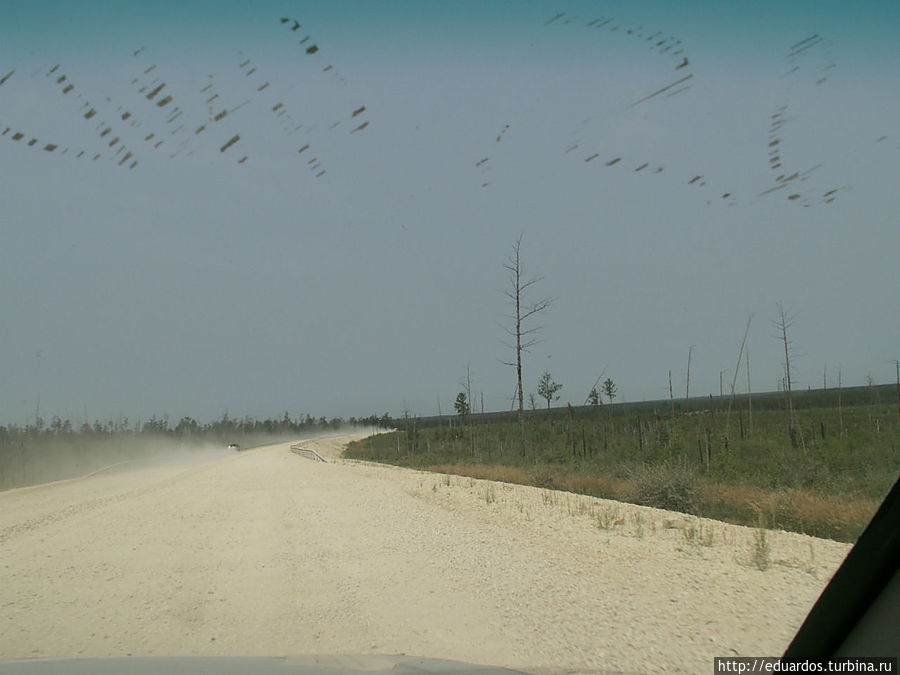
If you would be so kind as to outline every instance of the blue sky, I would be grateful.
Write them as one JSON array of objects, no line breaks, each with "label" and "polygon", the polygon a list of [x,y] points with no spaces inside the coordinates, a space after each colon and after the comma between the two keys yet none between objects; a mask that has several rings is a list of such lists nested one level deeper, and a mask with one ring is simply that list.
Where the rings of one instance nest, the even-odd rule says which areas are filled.
[{"label": "blue sky", "polygon": [[543,278],[534,296],[556,299],[542,318],[543,340],[526,358],[526,390],[534,391],[544,368],[563,384],[560,402],[580,403],[604,368],[626,400],[662,398],[672,369],[676,392],[684,390],[688,347],[692,344],[691,393],[718,393],[720,372],[731,378],[747,316],[753,314],[749,340],[753,389],[773,390],[781,377],[779,344],[771,337],[777,301],[794,313],[795,381],[801,386],[836,385],[839,366],[844,384],[890,381],[900,332],[896,298],[900,83],[900,52],[892,35],[900,10],[891,3],[651,3],[294,3],[112,3],[6,2],[0,50],[0,94],[0,194],[0,423],[30,421],[39,398],[44,416],[101,417],[276,415],[285,410],[332,416],[449,411],[468,365],[487,409],[508,409],[515,378],[503,345],[505,262],[519,234],[527,270]]}]

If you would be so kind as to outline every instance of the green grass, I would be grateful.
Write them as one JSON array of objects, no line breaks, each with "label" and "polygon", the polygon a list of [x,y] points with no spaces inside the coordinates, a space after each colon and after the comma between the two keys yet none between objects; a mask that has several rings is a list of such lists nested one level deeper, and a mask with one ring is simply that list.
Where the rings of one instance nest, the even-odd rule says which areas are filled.
[{"label": "green grass", "polygon": [[350,446],[346,456],[424,469],[558,489],[692,513],[756,527],[761,513],[769,526],[847,541],[855,540],[900,472],[900,429],[896,405],[877,403],[843,408],[809,407],[796,411],[794,434],[789,432],[786,412],[777,409],[753,410],[752,427],[745,401],[728,416],[724,405],[713,403],[709,409],[673,415],[666,409],[629,413],[606,408],[569,410],[566,414],[532,414],[528,418],[526,455],[522,456],[517,424],[507,417],[467,426],[459,417],[431,427],[409,423],[409,429],[365,439]]}]

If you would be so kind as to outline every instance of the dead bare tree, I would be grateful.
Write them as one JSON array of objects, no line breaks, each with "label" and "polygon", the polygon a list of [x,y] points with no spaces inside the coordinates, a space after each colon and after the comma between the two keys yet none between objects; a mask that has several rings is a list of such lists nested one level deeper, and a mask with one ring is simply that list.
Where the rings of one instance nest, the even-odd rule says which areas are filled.
[{"label": "dead bare tree", "polygon": [[685,400],[689,399],[690,370],[691,358],[692,352],[695,346],[694,344],[689,347],[687,366],[686,389]]},{"label": "dead bare tree", "polygon": [[514,350],[515,359],[503,364],[516,367],[517,380],[518,418],[520,430],[520,451],[523,457],[526,453],[526,438],[524,414],[524,400],[522,366],[522,355],[538,342],[537,334],[542,330],[541,326],[526,328],[525,322],[550,306],[552,301],[548,298],[528,303],[525,298],[526,291],[544,278],[540,277],[526,278],[521,256],[521,246],[524,235],[520,235],[512,247],[512,254],[504,265],[509,275],[508,281],[509,287],[504,292],[514,310],[514,314],[505,316],[511,323],[511,327],[503,327],[510,337],[515,340],[514,344],[504,343],[508,347]]},{"label": "dead bare tree", "polygon": [[460,380],[460,386],[465,387],[466,400],[468,404],[468,409],[465,416],[465,421],[468,427],[469,435],[470,439],[471,453],[474,458],[475,454],[475,437],[472,422],[472,414],[474,410],[474,404],[471,391],[471,381],[470,362],[467,360],[465,377]]},{"label": "dead bare tree", "polygon": [[782,302],[776,304],[778,314],[773,323],[779,333],[775,336],[783,343],[785,358],[783,365],[785,376],[785,391],[789,417],[789,433],[793,443],[799,430],[803,452],[807,451],[802,436],[802,429],[797,430],[792,398],[791,368],[790,361],[790,346],[791,342],[788,338],[788,329],[792,327],[795,317],[785,311]]},{"label": "dead bare tree", "polygon": [[843,438],[844,434],[844,430],[842,412],[842,390],[841,371],[841,367],[839,363],[838,372],[838,410],[839,416],[840,438]]},{"label": "dead bare tree", "polygon": [[747,380],[748,402],[749,431],[749,435],[752,436],[753,432],[752,417],[752,394],[750,373],[749,360],[749,348],[746,349],[745,355],[745,359]]},{"label": "dead bare tree", "polygon": [[792,401],[791,384],[790,351],[790,341],[788,340],[787,331],[793,324],[794,317],[786,313],[780,301],[777,305],[778,315],[774,322],[776,328],[779,332],[778,338],[783,342],[785,359],[783,365],[785,377],[785,391],[787,399],[791,429],[793,429],[794,421],[794,417]]},{"label": "dead bare tree", "polygon": [[[592,402],[594,395],[598,394],[599,389],[598,391],[597,387],[600,383],[602,378],[605,373],[607,367],[605,365],[600,374],[595,381],[585,400],[584,404],[585,406]],[[599,403],[599,398],[597,400]]]},{"label": "dead bare tree", "polygon": [[[731,385],[730,394],[726,418],[726,439],[728,435],[730,423],[730,414],[735,394],[736,381],[738,376],[742,358],[743,357],[749,331],[753,316],[751,313],[748,318],[743,336]],[[749,373],[748,380],[749,382]]]},{"label": "dead bare tree", "polygon": [[672,373],[671,368],[668,372],[669,395],[670,401],[670,408],[671,416],[674,420],[675,415],[674,406],[673,388],[672,385]]},{"label": "dead bare tree", "polygon": [[891,360],[890,362],[895,365],[896,373],[896,394],[898,410],[898,423],[900,423],[900,360]]}]

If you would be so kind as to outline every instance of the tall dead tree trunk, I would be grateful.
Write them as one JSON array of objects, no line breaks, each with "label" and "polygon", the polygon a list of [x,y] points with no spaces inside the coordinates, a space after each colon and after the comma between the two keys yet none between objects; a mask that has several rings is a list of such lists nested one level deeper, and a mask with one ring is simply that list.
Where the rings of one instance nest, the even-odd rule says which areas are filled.
[{"label": "tall dead tree trunk", "polygon": [[694,345],[690,345],[689,350],[687,364],[686,389],[685,397],[686,401],[689,399],[690,369],[691,361],[691,357]]},{"label": "tall dead tree trunk", "polygon": [[842,390],[841,371],[841,367],[839,364],[838,373],[838,410],[839,416],[840,438],[843,438],[844,434],[844,430],[842,412]]},{"label": "tall dead tree trunk", "polygon": [[750,313],[744,332],[731,385],[727,416],[726,417],[726,439],[728,435],[730,424],[730,414],[735,394],[735,388],[741,362],[744,353],[750,326],[753,317]]},{"label": "tall dead tree trunk", "polygon": [[789,428],[792,436],[794,432],[795,420],[792,400],[792,396],[789,340],[787,334],[788,329],[793,325],[793,317],[788,315],[785,311],[780,301],[777,305],[778,316],[774,322],[779,333],[778,337],[783,343],[785,358],[784,364],[786,400],[789,414]]},{"label": "tall dead tree trunk", "polygon": [[673,388],[672,385],[672,374],[670,369],[668,373],[669,390],[670,402],[670,408],[671,416],[674,420],[675,415],[674,406]]},{"label": "tall dead tree trunk", "polygon": [[513,252],[504,267],[509,275],[509,288],[504,292],[514,310],[514,314],[507,317],[512,322],[512,327],[505,330],[515,340],[514,344],[506,344],[515,352],[515,360],[504,364],[516,367],[517,382],[518,418],[520,430],[520,451],[522,456],[526,456],[526,436],[524,416],[524,404],[522,354],[539,341],[536,336],[541,330],[540,326],[528,328],[523,327],[527,320],[551,305],[551,299],[545,299],[530,303],[524,299],[525,292],[532,286],[541,281],[541,277],[525,279],[525,272],[521,257],[521,244],[524,235],[520,235],[513,246]]},{"label": "tall dead tree trunk", "polygon": [[893,363],[895,364],[896,374],[896,394],[898,410],[898,423],[900,423],[900,360],[894,360]]},{"label": "tall dead tree trunk", "polygon": [[749,349],[746,350],[745,355],[747,381],[748,403],[748,413],[749,435],[753,436],[752,413],[752,394],[750,373],[749,360]]},{"label": "tall dead tree trunk", "polygon": [[475,457],[475,442],[474,431],[472,423],[472,416],[474,409],[474,405],[471,394],[471,382],[470,363],[467,361],[466,368],[466,375],[464,380],[462,383],[464,387],[465,385],[468,408],[466,412],[466,422],[468,427],[470,442],[471,455]]},{"label": "tall dead tree trunk", "polygon": [[783,343],[785,356],[784,364],[786,401],[789,414],[789,434],[793,444],[798,436],[803,452],[806,453],[806,448],[802,430],[796,424],[795,414],[793,405],[790,358],[790,341],[787,335],[787,331],[793,324],[794,317],[785,311],[780,301],[777,305],[778,315],[774,323],[779,333],[777,337]]}]

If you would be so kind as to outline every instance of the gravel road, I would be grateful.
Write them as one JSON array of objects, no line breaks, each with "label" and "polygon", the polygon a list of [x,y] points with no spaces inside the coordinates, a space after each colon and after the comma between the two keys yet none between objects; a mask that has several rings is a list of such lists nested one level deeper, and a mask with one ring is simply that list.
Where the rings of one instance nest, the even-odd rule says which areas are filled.
[{"label": "gravel road", "polygon": [[330,461],[325,464],[298,456],[284,443],[198,462],[129,467],[84,478],[0,493],[0,658],[158,654],[181,655],[404,654],[505,666],[531,671],[711,672],[713,656],[780,654],[850,547],[845,544],[784,532],[768,532],[768,569],[753,564],[755,530],[565,493],[341,460],[339,451],[352,435],[305,442]]}]

